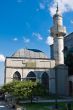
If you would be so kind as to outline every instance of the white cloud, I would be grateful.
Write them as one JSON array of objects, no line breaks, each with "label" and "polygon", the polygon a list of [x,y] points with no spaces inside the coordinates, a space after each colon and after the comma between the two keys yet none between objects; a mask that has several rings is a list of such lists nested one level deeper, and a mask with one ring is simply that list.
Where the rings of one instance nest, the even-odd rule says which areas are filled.
[{"label": "white cloud", "polygon": [[45,9],[45,4],[41,2],[39,5],[40,9],[43,9],[41,10]]},{"label": "white cloud", "polygon": [[49,34],[50,33],[50,29],[48,29]]},{"label": "white cloud", "polygon": [[41,2],[39,2],[39,6],[36,10],[37,12],[41,10],[45,10],[48,6],[49,0],[41,0]]},{"label": "white cloud", "polygon": [[48,35],[46,42],[46,44],[51,45],[53,44],[53,37],[49,36]]},{"label": "white cloud", "polygon": [[18,38],[14,38],[13,41],[18,41]]},{"label": "white cloud", "polygon": [[[62,13],[66,12],[73,11],[73,0],[59,0],[58,3],[60,12]],[[55,14],[56,10],[56,0],[53,0],[52,4],[49,9],[50,11],[50,13],[51,15]]]},{"label": "white cloud", "polygon": [[43,38],[41,34],[39,33],[32,32],[34,33],[31,34],[39,39],[37,40],[43,40]]},{"label": "white cloud", "polygon": [[73,24],[73,20],[69,21],[72,23],[70,24]]},{"label": "white cloud", "polygon": [[0,62],[4,62],[5,60],[5,58],[3,54],[0,54]]},{"label": "white cloud", "polygon": [[24,43],[29,43],[30,41],[30,39],[28,38],[23,37]]}]

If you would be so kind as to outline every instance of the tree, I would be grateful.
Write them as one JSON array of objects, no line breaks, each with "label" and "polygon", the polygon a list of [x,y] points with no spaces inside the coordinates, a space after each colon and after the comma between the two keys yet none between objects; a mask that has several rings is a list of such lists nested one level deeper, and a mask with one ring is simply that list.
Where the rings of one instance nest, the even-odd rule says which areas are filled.
[{"label": "tree", "polygon": [[42,85],[42,84],[35,82],[33,82],[29,80],[27,81],[14,81],[4,85],[2,88],[2,90],[4,93],[8,92],[10,94],[14,97],[16,98],[14,99],[18,100],[16,101],[24,99],[27,100],[27,99],[31,100],[32,103],[33,97],[36,97],[41,96],[39,97],[46,95],[47,91],[46,93],[46,88],[45,90],[43,86]]},{"label": "tree", "polygon": [[15,89],[13,93],[13,94],[18,100],[21,99],[30,99],[32,103],[32,94],[33,96],[32,92],[33,94],[32,90],[33,92],[33,88],[35,84],[35,83],[31,81],[21,81],[21,82],[15,85]]},{"label": "tree", "polygon": [[42,97],[48,95],[48,91],[47,90],[41,83],[37,83],[33,88],[33,95],[37,97],[38,96]]},{"label": "tree", "polygon": [[2,86],[1,90],[5,93],[8,92],[9,93],[13,93],[14,89],[15,89],[15,85],[19,83],[18,81],[15,81],[8,83],[3,86]]}]

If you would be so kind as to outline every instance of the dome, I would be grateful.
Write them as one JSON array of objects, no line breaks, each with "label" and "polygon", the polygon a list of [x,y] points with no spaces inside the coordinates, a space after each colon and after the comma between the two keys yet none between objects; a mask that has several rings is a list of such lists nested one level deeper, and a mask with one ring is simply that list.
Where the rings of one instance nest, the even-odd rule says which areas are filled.
[{"label": "dome", "polygon": [[36,49],[21,49],[17,51],[12,55],[12,57],[23,58],[49,58],[44,54],[45,53],[41,51]]}]

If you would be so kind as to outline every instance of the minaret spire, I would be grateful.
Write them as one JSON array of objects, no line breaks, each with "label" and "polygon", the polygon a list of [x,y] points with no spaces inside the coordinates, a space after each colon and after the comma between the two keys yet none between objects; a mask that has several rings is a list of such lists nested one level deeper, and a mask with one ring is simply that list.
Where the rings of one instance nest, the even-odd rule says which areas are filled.
[{"label": "minaret spire", "polygon": [[57,2],[56,13],[56,15],[59,11],[58,0]]},{"label": "minaret spire", "polygon": [[58,2],[57,3],[57,8],[56,12],[58,12],[59,11]]}]

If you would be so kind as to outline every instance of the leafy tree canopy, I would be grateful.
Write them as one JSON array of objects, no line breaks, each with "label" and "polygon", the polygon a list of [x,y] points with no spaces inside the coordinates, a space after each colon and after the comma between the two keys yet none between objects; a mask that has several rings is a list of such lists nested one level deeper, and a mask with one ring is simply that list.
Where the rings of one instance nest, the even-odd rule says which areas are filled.
[{"label": "leafy tree canopy", "polygon": [[42,84],[35,82],[33,82],[29,80],[27,81],[14,81],[4,85],[2,88],[2,90],[5,94],[7,92],[13,96],[17,99],[30,99],[32,102],[32,98],[35,96],[43,96],[47,94],[47,90],[42,86]]}]

